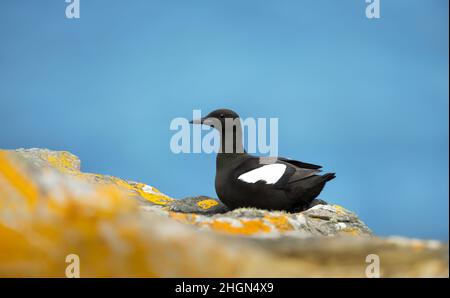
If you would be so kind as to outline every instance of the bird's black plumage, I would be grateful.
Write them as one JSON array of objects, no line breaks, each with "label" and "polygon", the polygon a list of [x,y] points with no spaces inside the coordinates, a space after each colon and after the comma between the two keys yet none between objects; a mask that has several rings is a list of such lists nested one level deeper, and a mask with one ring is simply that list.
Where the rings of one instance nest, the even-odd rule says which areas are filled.
[{"label": "bird's black plumage", "polygon": [[[294,211],[304,210],[318,202],[315,200],[327,182],[335,178],[335,173],[319,174],[321,166],[280,157],[261,157],[253,156],[245,152],[242,142],[242,129],[238,114],[231,110],[225,109],[220,109],[212,112],[203,118],[192,121],[191,123],[209,125],[221,131],[221,146],[216,161],[216,169],[215,186],[218,197],[225,205],[231,209],[242,207],[252,207],[264,209]],[[227,119],[235,121],[231,127],[226,123]]]}]

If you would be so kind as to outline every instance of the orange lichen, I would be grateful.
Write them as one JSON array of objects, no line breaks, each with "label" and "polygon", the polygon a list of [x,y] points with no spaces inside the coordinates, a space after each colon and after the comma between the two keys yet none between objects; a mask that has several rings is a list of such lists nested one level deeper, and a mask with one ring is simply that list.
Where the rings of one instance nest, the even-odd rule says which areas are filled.
[{"label": "orange lichen", "polygon": [[264,219],[274,225],[279,232],[284,232],[293,230],[294,228],[289,221],[287,217],[288,216],[282,215],[275,216],[269,215],[265,215]]},{"label": "orange lichen", "polygon": [[219,204],[218,202],[212,199],[208,199],[204,200],[197,202],[197,205],[202,209],[206,210],[211,208]]},{"label": "orange lichen", "polygon": [[217,231],[230,234],[243,235],[252,235],[260,233],[267,233],[272,231],[271,227],[259,219],[250,220],[238,220],[238,224],[234,224],[227,221],[219,220],[215,220],[211,222],[204,223],[214,230]]},{"label": "orange lichen", "polygon": [[34,207],[37,202],[38,191],[35,185],[15,166],[9,161],[7,152],[0,151],[0,179],[5,180],[0,182],[4,182],[6,185],[10,185],[18,194],[25,198],[28,203],[30,207]]},{"label": "orange lichen", "polygon": [[196,214],[183,213],[173,212],[169,212],[169,217],[178,221],[179,222],[189,224],[195,223]]}]

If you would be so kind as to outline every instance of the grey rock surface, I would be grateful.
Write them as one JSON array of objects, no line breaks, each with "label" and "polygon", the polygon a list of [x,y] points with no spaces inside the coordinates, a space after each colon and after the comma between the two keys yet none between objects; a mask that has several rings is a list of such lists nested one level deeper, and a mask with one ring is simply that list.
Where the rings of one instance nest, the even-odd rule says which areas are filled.
[{"label": "grey rock surface", "polygon": [[[211,198],[206,196],[200,196],[196,197],[190,197],[179,200],[176,200],[168,206],[170,211],[185,213],[205,214],[210,215],[224,213],[230,211],[220,200]],[[202,202],[209,201],[215,201],[209,204],[202,204]]]}]

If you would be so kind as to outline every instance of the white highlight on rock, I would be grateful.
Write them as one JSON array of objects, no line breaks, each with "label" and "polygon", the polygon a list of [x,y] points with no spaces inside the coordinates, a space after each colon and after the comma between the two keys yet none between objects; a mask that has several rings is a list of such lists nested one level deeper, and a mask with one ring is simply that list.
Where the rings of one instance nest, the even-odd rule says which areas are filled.
[{"label": "white highlight on rock", "polygon": [[154,191],[152,186],[148,185],[145,185],[142,189],[144,192],[152,194],[158,194],[158,193]]},{"label": "white highlight on rock", "polygon": [[156,190],[156,189],[149,185],[144,185],[146,186],[142,187],[142,190],[147,193],[151,194],[165,197],[169,198],[169,196],[167,196],[167,195]]},{"label": "white highlight on rock", "polygon": [[277,182],[283,175],[286,169],[286,165],[282,164],[271,164],[269,165],[265,165],[261,167],[242,174],[237,178],[240,180],[249,183],[255,183],[263,179],[267,184],[273,184]]},{"label": "white highlight on rock", "polygon": [[347,229],[347,225],[345,223],[341,222],[337,223],[337,228],[341,230],[345,229],[346,227]]}]

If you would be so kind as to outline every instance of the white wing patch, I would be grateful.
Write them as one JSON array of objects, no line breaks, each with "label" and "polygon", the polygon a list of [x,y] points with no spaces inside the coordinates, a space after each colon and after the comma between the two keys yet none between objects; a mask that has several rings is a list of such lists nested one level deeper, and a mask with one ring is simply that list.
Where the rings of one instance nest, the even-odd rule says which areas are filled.
[{"label": "white wing patch", "polygon": [[240,180],[249,183],[255,183],[261,180],[265,180],[267,184],[275,184],[283,175],[286,169],[286,165],[282,164],[268,164],[240,175],[238,178]]}]

